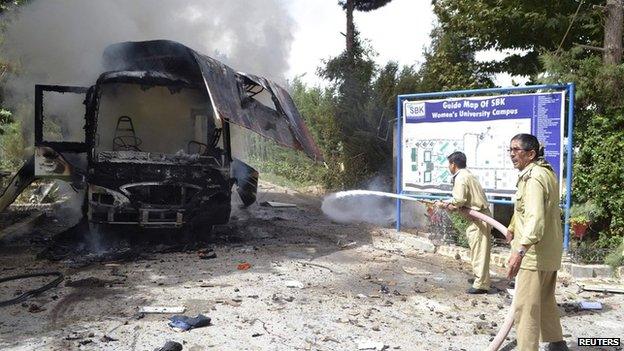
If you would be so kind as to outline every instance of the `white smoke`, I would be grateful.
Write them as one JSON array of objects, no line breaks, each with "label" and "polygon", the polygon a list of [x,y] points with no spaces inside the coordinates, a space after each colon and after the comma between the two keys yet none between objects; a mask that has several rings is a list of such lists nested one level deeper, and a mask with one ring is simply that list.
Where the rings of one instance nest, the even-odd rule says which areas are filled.
[{"label": "white smoke", "polygon": [[334,221],[340,223],[364,222],[382,225],[390,225],[394,219],[394,208],[393,204],[394,200],[382,197],[360,193],[351,194],[347,191],[328,195],[324,199],[321,208],[324,214]]},{"label": "white smoke", "polygon": [[[351,190],[328,195],[324,199],[321,208],[324,214],[335,222],[342,223],[358,223],[362,222],[375,224],[383,226],[388,226],[396,222],[396,199],[392,198],[393,194],[376,191],[362,190]],[[427,224],[425,213],[426,209],[424,205],[418,202],[410,201],[403,201],[401,210],[402,226],[423,229]]]},{"label": "white smoke", "polygon": [[259,0],[255,1],[237,0],[108,0],[104,1],[86,0],[34,0],[27,5],[20,7],[13,13],[8,13],[4,19],[7,23],[0,49],[1,55],[10,62],[17,63],[18,74],[8,80],[5,93],[8,104],[15,106],[32,99],[35,84],[92,85],[101,71],[101,56],[105,47],[115,42],[166,39],[177,41],[205,54],[217,58],[235,69],[264,76],[282,82],[289,67],[287,61],[293,36],[293,20],[289,17],[285,4],[280,0]]}]

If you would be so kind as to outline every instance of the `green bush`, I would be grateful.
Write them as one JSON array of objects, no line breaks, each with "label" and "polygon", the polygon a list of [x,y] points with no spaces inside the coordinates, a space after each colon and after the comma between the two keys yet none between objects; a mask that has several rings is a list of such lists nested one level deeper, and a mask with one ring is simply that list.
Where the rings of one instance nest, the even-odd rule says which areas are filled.
[{"label": "green bush", "polygon": [[618,246],[606,256],[604,262],[609,265],[615,268],[624,265],[624,239],[620,237],[620,242],[619,246]]},{"label": "green bush", "polygon": [[619,245],[619,237],[624,236],[624,195],[624,174],[621,170],[621,163],[624,158],[624,106],[623,91],[620,82],[624,81],[624,64],[614,65],[605,65],[600,54],[588,54],[587,50],[577,47],[566,52],[560,52],[541,56],[547,73],[540,78],[540,83],[551,83],[572,82],[576,84],[575,104],[574,139],[575,154],[572,193],[574,203],[593,202],[597,208],[586,238],[575,249],[585,261],[599,262]]},{"label": "green bush", "polygon": [[456,233],[453,237],[454,242],[459,246],[463,247],[468,248],[469,246],[468,240],[466,236],[466,228],[470,225],[470,221],[460,214],[453,212],[449,213],[449,218],[454,228]]},{"label": "green bush", "polygon": [[573,260],[580,263],[591,264],[598,264],[607,263],[607,258],[610,257],[609,260],[613,261],[617,261],[617,251],[622,242],[622,237],[616,236],[610,236],[607,232],[602,232],[596,240],[581,240],[573,239],[570,246],[569,252]]},{"label": "green bush", "polygon": [[580,201],[593,201],[599,209],[596,213],[603,222],[602,227],[597,227],[598,231],[604,232],[611,236],[624,236],[624,212],[620,210],[624,207],[624,173],[621,169],[621,163],[624,158],[624,113],[619,112],[609,116],[595,115],[587,131],[583,133],[579,151],[576,158],[573,183],[574,195]]},{"label": "green bush", "polygon": [[0,136],[0,170],[11,171],[16,171],[23,162],[23,155],[25,146],[21,132],[21,127],[19,122],[16,122],[3,125],[3,132]]}]

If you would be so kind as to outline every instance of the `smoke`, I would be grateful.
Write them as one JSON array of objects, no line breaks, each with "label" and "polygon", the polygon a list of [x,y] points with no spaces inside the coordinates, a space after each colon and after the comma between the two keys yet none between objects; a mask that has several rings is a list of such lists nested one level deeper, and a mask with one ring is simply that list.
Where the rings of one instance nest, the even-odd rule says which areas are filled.
[{"label": "smoke", "polygon": [[[322,206],[322,210],[326,216],[339,223],[344,223],[363,222],[386,226],[390,225],[395,221],[396,201],[390,198],[368,194],[364,191],[350,191],[331,194],[325,197]],[[379,175],[365,182],[364,187],[368,190],[385,192],[390,191],[391,181]]]},{"label": "smoke", "polygon": [[236,69],[264,76],[282,82],[289,67],[287,61],[292,40],[293,23],[282,0],[266,0],[256,1],[234,0],[223,1],[219,0],[109,0],[105,1],[85,0],[35,0],[5,16],[6,25],[4,40],[0,45],[3,58],[15,64],[19,73],[7,79],[5,98],[10,106],[18,106],[20,102],[31,101],[35,83],[90,86],[102,71],[101,55],[105,47],[115,42],[166,39],[180,42],[200,52],[216,58]]},{"label": "smoke", "polygon": [[[321,208],[324,214],[335,222],[342,223],[369,223],[384,226],[389,226],[396,223],[396,200],[390,197],[395,194],[376,191],[358,190],[351,190],[328,195],[324,199]],[[422,203],[410,201],[403,201],[401,208],[401,226],[412,228],[424,229],[428,223],[426,219],[426,208]]]},{"label": "smoke", "polygon": [[62,220],[65,225],[72,226],[78,223],[81,219],[83,215],[82,212],[82,207],[84,200],[86,190],[74,190],[69,183],[62,181],[55,181],[59,188],[59,193],[64,200],[58,209],[56,209],[54,214],[57,218]]},{"label": "smoke", "polygon": [[324,214],[334,221],[340,223],[365,222],[385,226],[392,224],[395,218],[395,200],[388,198],[360,193],[356,194],[347,191],[328,195],[324,199],[321,208]]}]

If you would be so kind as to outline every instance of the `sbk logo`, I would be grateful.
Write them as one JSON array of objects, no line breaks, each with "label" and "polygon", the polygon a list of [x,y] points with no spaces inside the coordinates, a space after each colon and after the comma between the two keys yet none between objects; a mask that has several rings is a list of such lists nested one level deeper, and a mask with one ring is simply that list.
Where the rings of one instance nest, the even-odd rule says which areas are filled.
[{"label": "sbk logo", "polygon": [[424,118],[426,113],[425,104],[424,102],[407,102],[405,105],[405,117],[408,118],[412,119],[417,118]]}]

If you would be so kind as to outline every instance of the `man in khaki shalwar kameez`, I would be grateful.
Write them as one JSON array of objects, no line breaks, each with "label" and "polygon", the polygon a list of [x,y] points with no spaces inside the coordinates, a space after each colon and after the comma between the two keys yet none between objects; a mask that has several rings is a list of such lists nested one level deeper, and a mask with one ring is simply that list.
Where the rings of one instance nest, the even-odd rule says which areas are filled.
[{"label": "man in khaki shalwar kameez", "polygon": [[[483,189],[474,175],[466,169],[466,157],[464,153],[457,151],[447,157],[449,164],[449,169],[453,176],[453,181],[452,200],[444,202],[438,202],[438,207],[454,210],[461,207],[469,208],[490,216],[489,204]],[[490,288],[490,278],[489,269],[491,245],[491,226],[485,222],[471,219],[471,223],[466,229],[466,234],[469,244],[471,261],[474,277],[471,288],[466,292],[470,294],[484,294],[488,292]]]},{"label": "man in khaki shalwar kameez", "polygon": [[556,177],[551,166],[542,159],[538,139],[529,134],[518,134],[511,140],[510,155],[515,168],[520,171],[518,178],[514,214],[507,235],[508,241],[512,239],[508,275],[511,280],[517,273],[514,305],[515,313],[514,324],[517,332],[518,350],[527,351],[536,351],[539,347],[539,340],[549,343],[547,350],[568,350],[562,334],[559,314],[555,299],[555,291],[557,272],[561,265],[562,249],[562,232],[559,190]]}]

